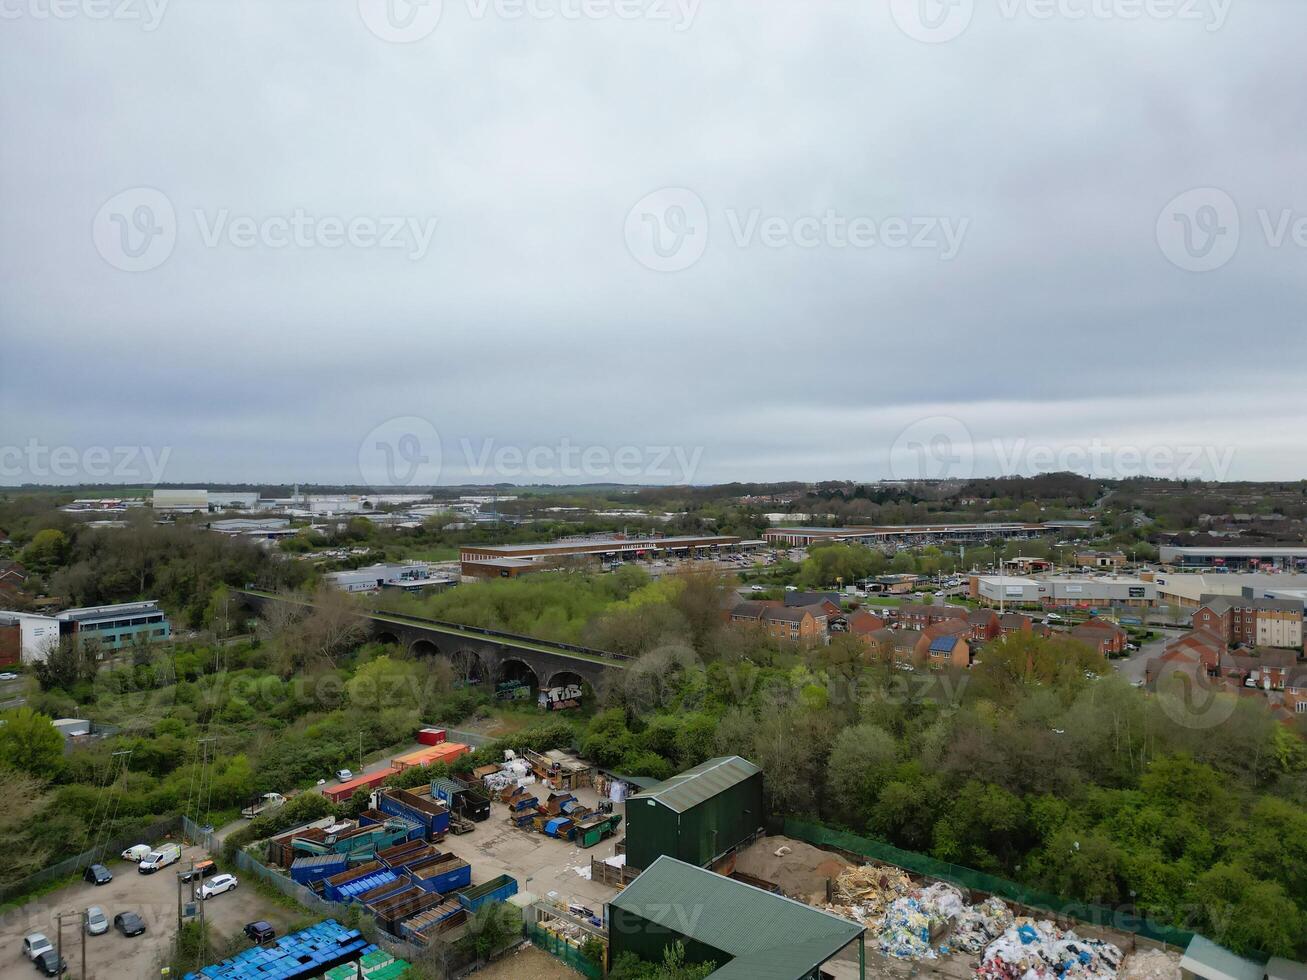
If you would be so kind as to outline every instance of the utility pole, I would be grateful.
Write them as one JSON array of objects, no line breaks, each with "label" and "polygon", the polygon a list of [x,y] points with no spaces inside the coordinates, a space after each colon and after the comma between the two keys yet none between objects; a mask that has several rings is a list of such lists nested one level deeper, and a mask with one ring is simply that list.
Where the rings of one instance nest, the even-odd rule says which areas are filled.
[{"label": "utility pole", "polygon": [[[56,969],[60,969],[63,964],[62,949],[62,922],[65,917],[76,917],[80,914],[75,911],[65,911],[56,913],[57,928],[56,951],[57,960],[56,965]],[[84,963],[85,959],[85,939],[83,930],[83,948],[82,952],[83,960],[83,978],[85,975]]]},{"label": "utility pole", "polygon": [[[183,873],[179,871],[177,874],[178,884],[178,903],[177,910],[178,928],[179,936],[183,921],[183,897],[184,887],[186,883],[183,879]],[[193,878],[195,859],[192,857],[189,861],[189,876]]]}]

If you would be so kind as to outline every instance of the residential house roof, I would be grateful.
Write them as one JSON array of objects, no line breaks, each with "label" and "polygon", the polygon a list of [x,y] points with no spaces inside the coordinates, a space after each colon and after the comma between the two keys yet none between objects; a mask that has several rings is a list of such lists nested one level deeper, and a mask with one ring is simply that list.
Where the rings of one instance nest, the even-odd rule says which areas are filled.
[{"label": "residential house roof", "polygon": [[[713,980],[801,980],[865,932],[865,927],[816,908],[663,855],[610,901],[610,906],[635,914],[673,933],[692,939],[729,957],[710,975]],[[687,906],[694,908],[695,916],[684,915]]]},{"label": "residential house roof", "polygon": [[885,628],[885,620],[864,610],[860,610],[851,614],[847,618],[848,627],[851,632],[862,634],[872,634]]},{"label": "residential house roof", "polygon": [[784,606],[802,606],[819,605],[824,601],[830,602],[838,608],[841,608],[841,599],[837,593],[801,591],[786,592],[784,596]]},{"label": "residential house roof", "polygon": [[952,653],[956,647],[959,641],[958,637],[951,635],[944,635],[933,638],[929,645],[929,652],[933,654],[936,653]]}]

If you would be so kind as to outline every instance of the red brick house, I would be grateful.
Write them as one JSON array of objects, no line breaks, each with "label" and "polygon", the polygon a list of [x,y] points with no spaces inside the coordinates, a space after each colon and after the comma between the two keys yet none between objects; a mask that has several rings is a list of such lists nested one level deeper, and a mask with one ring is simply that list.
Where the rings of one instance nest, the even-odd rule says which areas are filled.
[{"label": "red brick house", "polygon": [[923,629],[940,622],[956,619],[965,622],[968,614],[968,610],[958,606],[918,604],[903,604],[898,611],[898,621],[900,625],[910,628]]},{"label": "red brick house", "polygon": [[860,610],[847,615],[846,619],[847,631],[850,635],[856,636],[868,645],[872,644],[874,635],[886,628],[886,620],[864,610]]},{"label": "red brick house", "polygon": [[1095,647],[1104,656],[1118,654],[1124,651],[1128,642],[1128,633],[1120,626],[1107,620],[1094,617],[1072,629],[1070,635],[1074,638]]},{"label": "red brick house", "polygon": [[968,639],[971,628],[969,623],[962,619],[951,619],[936,623],[922,631],[916,643],[915,651],[917,663],[935,667],[950,666],[968,666],[970,662],[970,643]]},{"label": "red brick house", "polygon": [[1307,666],[1296,666],[1286,671],[1284,687],[1283,704],[1290,711],[1297,715],[1307,715]]},{"label": "red brick house", "polygon": [[1002,634],[1002,630],[999,616],[993,609],[977,609],[970,612],[966,618],[969,625],[969,640],[973,642],[984,642],[995,638]]},{"label": "red brick house", "polygon": [[1018,613],[1005,613],[999,617],[999,624],[1001,632],[1004,636],[1016,633],[1028,633],[1032,632],[1033,621],[1031,617]]}]

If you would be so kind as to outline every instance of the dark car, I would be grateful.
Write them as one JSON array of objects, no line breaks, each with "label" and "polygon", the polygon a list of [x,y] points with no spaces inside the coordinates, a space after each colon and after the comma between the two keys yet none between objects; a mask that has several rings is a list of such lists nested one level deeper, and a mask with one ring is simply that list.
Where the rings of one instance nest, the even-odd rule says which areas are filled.
[{"label": "dark car", "polygon": [[197,881],[213,875],[217,872],[217,866],[211,859],[195,863],[194,868],[182,873],[180,877],[183,882]]},{"label": "dark car", "polygon": [[260,945],[274,939],[276,935],[272,926],[266,921],[261,920],[246,924],[243,931],[250,940]]},{"label": "dark car", "polygon": [[55,977],[67,971],[68,967],[66,961],[58,956],[57,952],[53,950],[47,950],[39,955],[34,961],[37,969],[44,975],[50,977]]},{"label": "dark car", "polygon": [[114,925],[125,937],[133,937],[146,932],[146,925],[137,913],[128,911],[116,914],[114,918]]},{"label": "dark car", "polygon": [[92,864],[85,869],[84,876],[84,880],[98,886],[106,884],[112,881],[113,877],[112,873],[103,864]]}]

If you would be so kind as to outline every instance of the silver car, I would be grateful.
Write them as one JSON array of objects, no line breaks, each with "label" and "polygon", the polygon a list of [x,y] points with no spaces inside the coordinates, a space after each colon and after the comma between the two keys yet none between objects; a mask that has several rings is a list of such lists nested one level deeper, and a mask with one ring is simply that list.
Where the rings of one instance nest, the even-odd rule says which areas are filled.
[{"label": "silver car", "polygon": [[109,927],[108,919],[101,908],[97,906],[92,906],[86,909],[84,916],[84,928],[89,935],[99,935],[108,931]]}]

